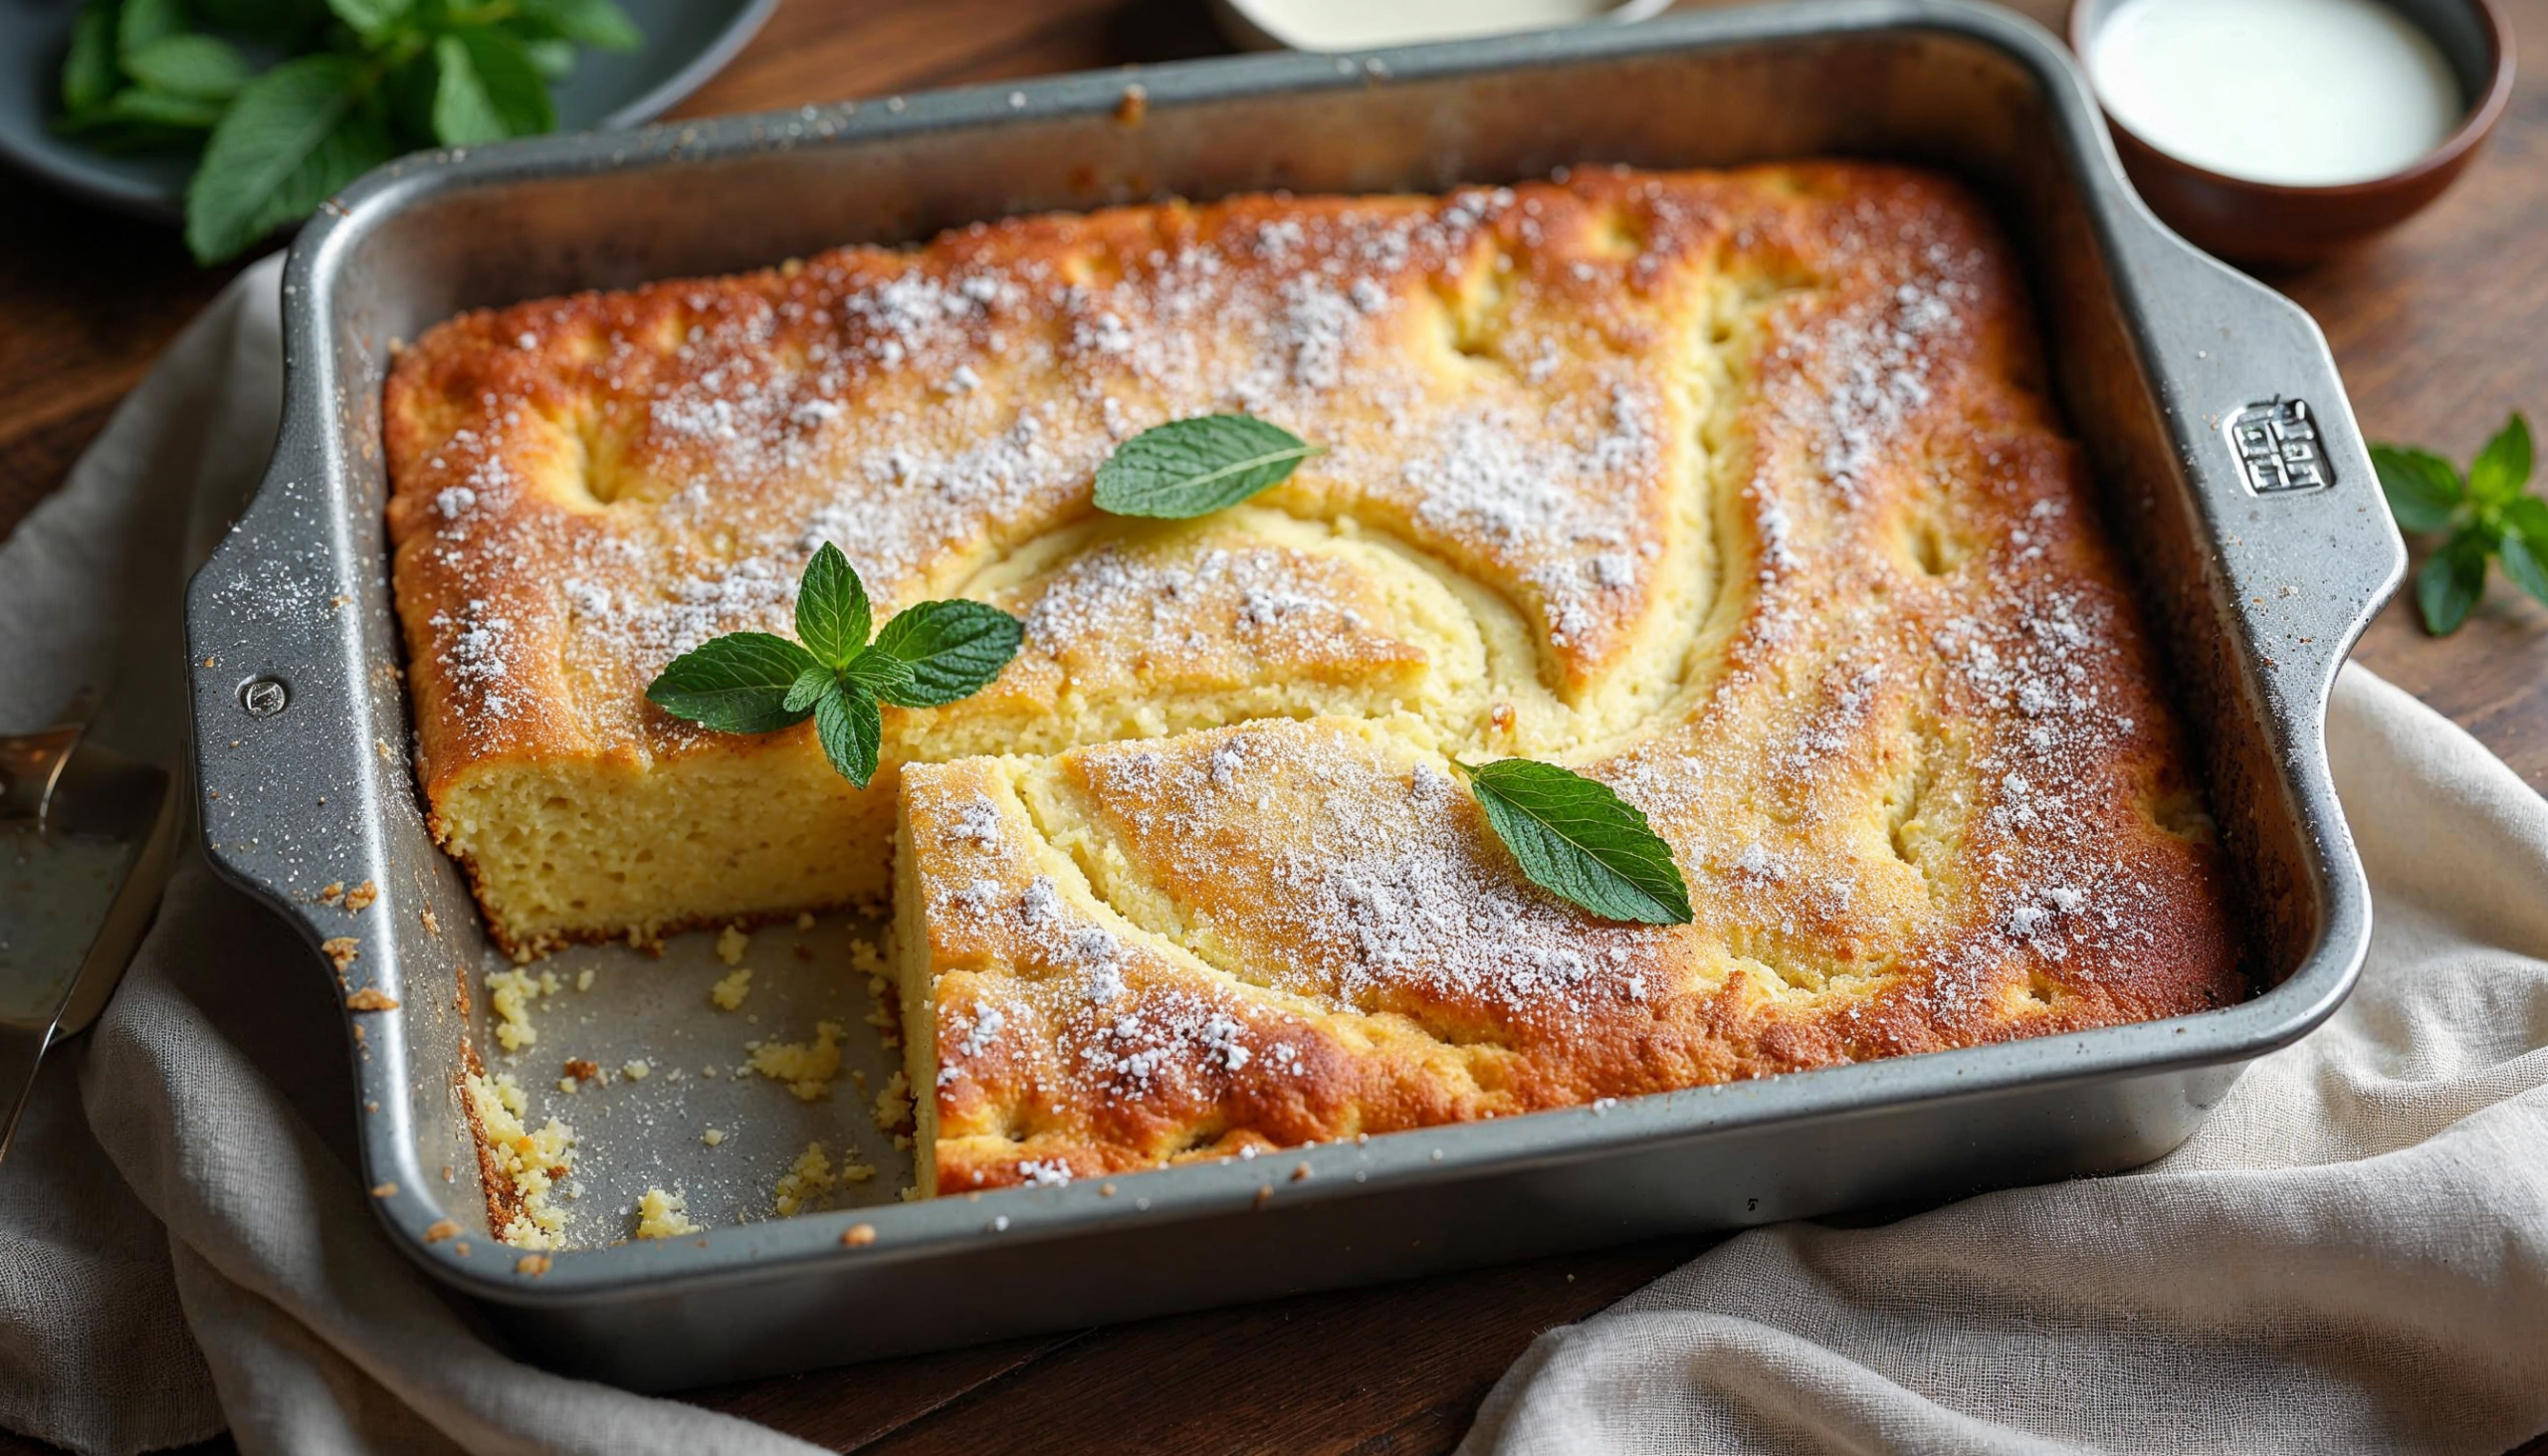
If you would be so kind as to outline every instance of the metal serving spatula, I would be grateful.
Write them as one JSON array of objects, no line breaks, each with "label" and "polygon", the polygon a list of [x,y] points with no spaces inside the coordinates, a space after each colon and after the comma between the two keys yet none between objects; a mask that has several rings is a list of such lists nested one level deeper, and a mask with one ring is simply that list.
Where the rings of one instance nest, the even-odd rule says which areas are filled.
[{"label": "metal serving spatula", "polygon": [[45,1050],[94,1022],[128,961],[167,882],[175,837],[175,788],[169,771],[83,741],[91,699],[84,696],[55,728],[0,738],[0,1160],[4,1158]]}]

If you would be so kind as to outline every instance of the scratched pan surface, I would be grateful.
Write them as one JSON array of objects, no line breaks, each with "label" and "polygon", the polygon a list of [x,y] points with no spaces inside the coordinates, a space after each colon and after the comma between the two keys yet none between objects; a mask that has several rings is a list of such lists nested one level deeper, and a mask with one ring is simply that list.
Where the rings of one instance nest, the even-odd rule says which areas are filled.
[{"label": "scratched pan surface", "polygon": [[[190,621],[204,829],[216,864],[319,941],[355,936],[347,983],[395,996],[397,1010],[352,1014],[365,1178],[389,1234],[433,1276],[475,1297],[532,1358],[633,1386],[675,1386],[1387,1278],[1682,1229],[1735,1226],[2138,1164],[2182,1143],[2250,1059],[2309,1031],[2351,988],[2369,933],[2367,893],[2326,773],[2322,718],[2335,667],[2403,570],[2403,554],[2323,341],[2301,311],[2174,241],[2130,197],[2082,84],[2046,35],[2004,14],[1948,0],[1853,0],[1338,58],[1285,55],[1146,70],[1147,108],[1124,106],[1124,72],[407,159],[360,181],[300,237],[286,276],[287,412],[273,468],[243,520],[193,583]],[[743,955],[758,974],[742,1012],[712,1009],[706,988],[725,968],[705,936],[677,939],[662,962],[607,948],[551,960],[565,988],[535,1008],[541,1042],[511,1060],[535,1106],[583,1134],[569,1250],[534,1275],[492,1242],[455,1079],[469,1038],[502,1071],[478,985],[492,959],[459,876],[429,841],[418,807],[383,551],[377,394],[390,344],[463,308],[757,265],[850,241],[900,241],[1002,213],[1262,189],[1377,191],[1510,180],[1589,160],[1677,168],[1820,153],[1907,157],[1958,172],[1991,196],[2027,257],[2067,415],[2088,446],[2161,633],[2245,884],[2263,995],[2184,1019],[1842,1068],[1121,1179],[905,1204],[909,1162],[874,1126],[852,1079],[814,1105],[733,1071],[746,1042],[840,1021],[871,1094],[892,1069],[846,955],[852,924],[760,931]],[[771,1219],[771,1185],[812,1140],[880,1170],[822,1213]],[[648,1184],[682,1188],[706,1236],[626,1244],[629,1203]],[[650,1064],[566,1096],[554,1087],[563,1056]],[[321,886],[371,880],[379,900],[355,915],[318,901]]]}]

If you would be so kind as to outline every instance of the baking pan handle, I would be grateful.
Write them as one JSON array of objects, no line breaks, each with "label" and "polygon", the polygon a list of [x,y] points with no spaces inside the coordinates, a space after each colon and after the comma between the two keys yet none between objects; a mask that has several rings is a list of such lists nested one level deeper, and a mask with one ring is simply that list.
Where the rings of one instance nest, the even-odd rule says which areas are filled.
[{"label": "baking pan handle", "polygon": [[[386,846],[384,815],[415,812],[405,765],[402,693],[394,664],[366,662],[363,643],[396,641],[379,569],[342,565],[380,560],[379,509],[343,500],[308,420],[287,419],[273,463],[246,512],[198,570],[188,590],[188,656],[198,796],[206,855],[221,874],[275,906],[334,961],[348,995],[373,985],[394,996],[396,936],[369,933],[402,912]],[[322,551],[312,540],[350,535]],[[342,579],[341,572],[360,569],[365,579]]]},{"label": "baking pan handle", "polygon": [[2329,349],[2314,320],[2298,306],[2152,227],[2141,239],[2141,343],[2174,431],[2176,448],[2216,547],[2215,566],[2228,607],[2250,624],[2256,678],[2285,721],[2319,723],[2337,670],[2404,574],[2407,558]]}]

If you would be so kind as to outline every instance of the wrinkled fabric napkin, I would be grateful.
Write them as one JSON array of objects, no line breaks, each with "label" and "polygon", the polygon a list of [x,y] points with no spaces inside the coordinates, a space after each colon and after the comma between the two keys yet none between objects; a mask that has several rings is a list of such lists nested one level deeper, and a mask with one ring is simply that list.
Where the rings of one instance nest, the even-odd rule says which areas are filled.
[{"label": "wrinkled fabric napkin", "polygon": [[[2367,673],[2343,682],[2332,721],[2339,782],[2370,861],[2381,927],[2363,986],[2329,1027],[2252,1068],[2193,1144],[2141,1173],[1986,1196],[1882,1228],[1785,1227],[1741,1235],[1598,1318],[1546,1335],[1493,1392],[1468,1440],[1475,1451],[2010,1450],[2505,1450],[2548,1423],[2548,810],[2466,735]],[[508,1359],[379,1235],[358,1183],[338,1007],[292,934],[188,854],[127,979],[96,1030],[50,1063],[0,1183],[0,1424],[87,1452],[124,1452],[202,1438],[227,1424],[250,1451],[807,1452],[806,1445],[737,1419],[552,1375]],[[0,729],[32,726],[115,663],[102,741],[175,762],[183,750],[181,583],[258,481],[280,406],[277,263],[247,272],[122,407],[66,486],[0,546]]]}]

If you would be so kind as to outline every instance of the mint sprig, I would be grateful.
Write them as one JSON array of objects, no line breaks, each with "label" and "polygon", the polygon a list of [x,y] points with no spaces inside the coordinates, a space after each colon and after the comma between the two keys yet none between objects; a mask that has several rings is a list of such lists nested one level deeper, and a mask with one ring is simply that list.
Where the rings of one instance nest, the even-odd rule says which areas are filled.
[{"label": "mint sprig", "polygon": [[[197,260],[208,265],[242,253],[277,228],[296,222],[362,172],[400,152],[434,144],[461,145],[548,131],[556,124],[549,87],[570,71],[577,47],[633,50],[643,38],[613,0],[85,0],[63,61],[57,128],[105,150],[202,148],[186,197],[186,239]],[[262,71],[250,57],[283,57]]]},{"label": "mint sprig", "polygon": [[943,706],[969,696],[995,679],[1017,652],[1024,634],[1019,620],[993,607],[970,601],[924,601],[893,617],[871,643],[872,606],[860,578],[839,548],[826,542],[802,572],[793,611],[797,640],[753,630],[714,638],[671,662],[647,689],[647,699],[675,716],[719,731],[761,734],[814,719],[818,741],[835,771],[862,789],[871,782],[878,765],[882,731],[881,703],[917,708]]},{"label": "mint sprig", "polygon": [[1476,764],[1454,762],[1491,827],[1531,882],[1606,920],[1653,925],[1686,925],[1693,917],[1687,887],[1668,844],[1654,832],[1643,810],[1621,798],[1607,785],[1555,764],[1524,758],[1504,758]]},{"label": "mint sprig", "polygon": [[1096,473],[1095,505],[1111,515],[1182,520],[1202,516],[1242,502],[1289,478],[1302,462],[1323,451],[1279,427],[1246,415],[1208,415],[1175,420],[1145,431],[1118,447]]},{"label": "mint sprig", "polygon": [[2516,411],[2471,462],[2465,476],[2433,452],[2405,446],[2373,445],[2371,455],[2393,515],[2403,530],[2421,533],[2449,532],[2418,573],[2415,598],[2429,633],[2447,636],[2461,625],[2484,593],[2488,561],[2498,561],[2513,584],[2548,605],[2548,502],[2526,491],[2533,471],[2533,441],[2525,418]]}]

